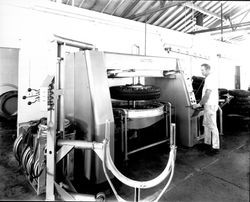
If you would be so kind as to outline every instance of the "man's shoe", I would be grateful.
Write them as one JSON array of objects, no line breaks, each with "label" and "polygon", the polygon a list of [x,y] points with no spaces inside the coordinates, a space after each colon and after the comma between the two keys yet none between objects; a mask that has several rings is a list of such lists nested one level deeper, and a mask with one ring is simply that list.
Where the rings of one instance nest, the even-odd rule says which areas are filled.
[{"label": "man's shoe", "polygon": [[200,151],[210,151],[211,149],[211,145],[205,144],[206,143],[202,143],[197,145],[197,149]]},{"label": "man's shoe", "polygon": [[213,156],[219,153],[219,149],[213,149],[213,147],[210,151],[206,152],[207,155],[212,156]]}]

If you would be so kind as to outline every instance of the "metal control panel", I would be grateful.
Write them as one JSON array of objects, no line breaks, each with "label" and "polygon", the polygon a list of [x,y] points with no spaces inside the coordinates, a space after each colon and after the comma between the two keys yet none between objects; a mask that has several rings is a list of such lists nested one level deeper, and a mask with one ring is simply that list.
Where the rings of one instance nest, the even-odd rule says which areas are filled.
[{"label": "metal control panel", "polygon": [[188,94],[189,100],[190,100],[190,104],[191,106],[197,103],[196,100],[195,95],[193,91],[192,83],[192,79],[185,74],[183,74],[184,79],[185,81]]}]

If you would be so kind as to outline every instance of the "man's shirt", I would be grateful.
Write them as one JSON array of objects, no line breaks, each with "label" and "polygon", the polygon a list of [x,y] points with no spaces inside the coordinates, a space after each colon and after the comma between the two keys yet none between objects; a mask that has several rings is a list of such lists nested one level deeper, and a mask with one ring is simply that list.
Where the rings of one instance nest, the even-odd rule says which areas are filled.
[{"label": "man's shirt", "polygon": [[218,105],[219,98],[218,91],[218,85],[216,77],[212,74],[209,74],[205,79],[204,86],[202,92],[202,96],[204,96],[207,89],[211,90],[211,92],[206,104],[209,105]]}]

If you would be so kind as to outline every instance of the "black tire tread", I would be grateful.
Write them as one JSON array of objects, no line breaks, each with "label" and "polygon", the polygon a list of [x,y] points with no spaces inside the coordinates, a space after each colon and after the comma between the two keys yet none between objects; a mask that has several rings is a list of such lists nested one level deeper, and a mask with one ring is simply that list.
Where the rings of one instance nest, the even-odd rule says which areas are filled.
[{"label": "black tire tread", "polygon": [[151,86],[147,85],[141,86],[141,88],[134,88],[133,85],[123,85],[121,86],[114,86],[110,87],[110,90],[111,98],[115,99],[124,100],[147,100],[158,99],[160,96],[160,88],[159,88],[155,86]]}]

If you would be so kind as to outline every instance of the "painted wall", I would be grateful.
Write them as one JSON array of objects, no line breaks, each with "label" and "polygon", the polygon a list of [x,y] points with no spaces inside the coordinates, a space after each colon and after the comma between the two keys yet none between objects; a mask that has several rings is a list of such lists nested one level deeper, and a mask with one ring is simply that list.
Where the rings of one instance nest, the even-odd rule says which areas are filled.
[{"label": "painted wall", "polygon": [[22,100],[22,96],[27,94],[27,88],[39,88],[47,75],[55,73],[56,59],[55,50],[51,42],[53,39],[53,34],[93,44],[101,51],[105,51],[125,53],[133,53],[138,52],[143,55],[173,56],[181,59],[181,66],[188,74],[192,74],[200,72],[198,66],[200,59],[196,59],[187,55],[173,52],[168,52],[163,49],[166,47],[171,47],[182,52],[188,51],[194,54],[206,56],[216,63],[217,47],[216,43],[203,37],[189,35],[182,33],[120,18],[87,10],[77,8],[49,1],[27,0],[20,1],[14,0],[11,1],[5,0],[0,1],[0,47],[9,47],[20,48],[19,63],[19,84],[19,95],[18,122],[22,122],[48,115],[44,112],[40,112],[38,103],[28,106],[27,101]]}]

